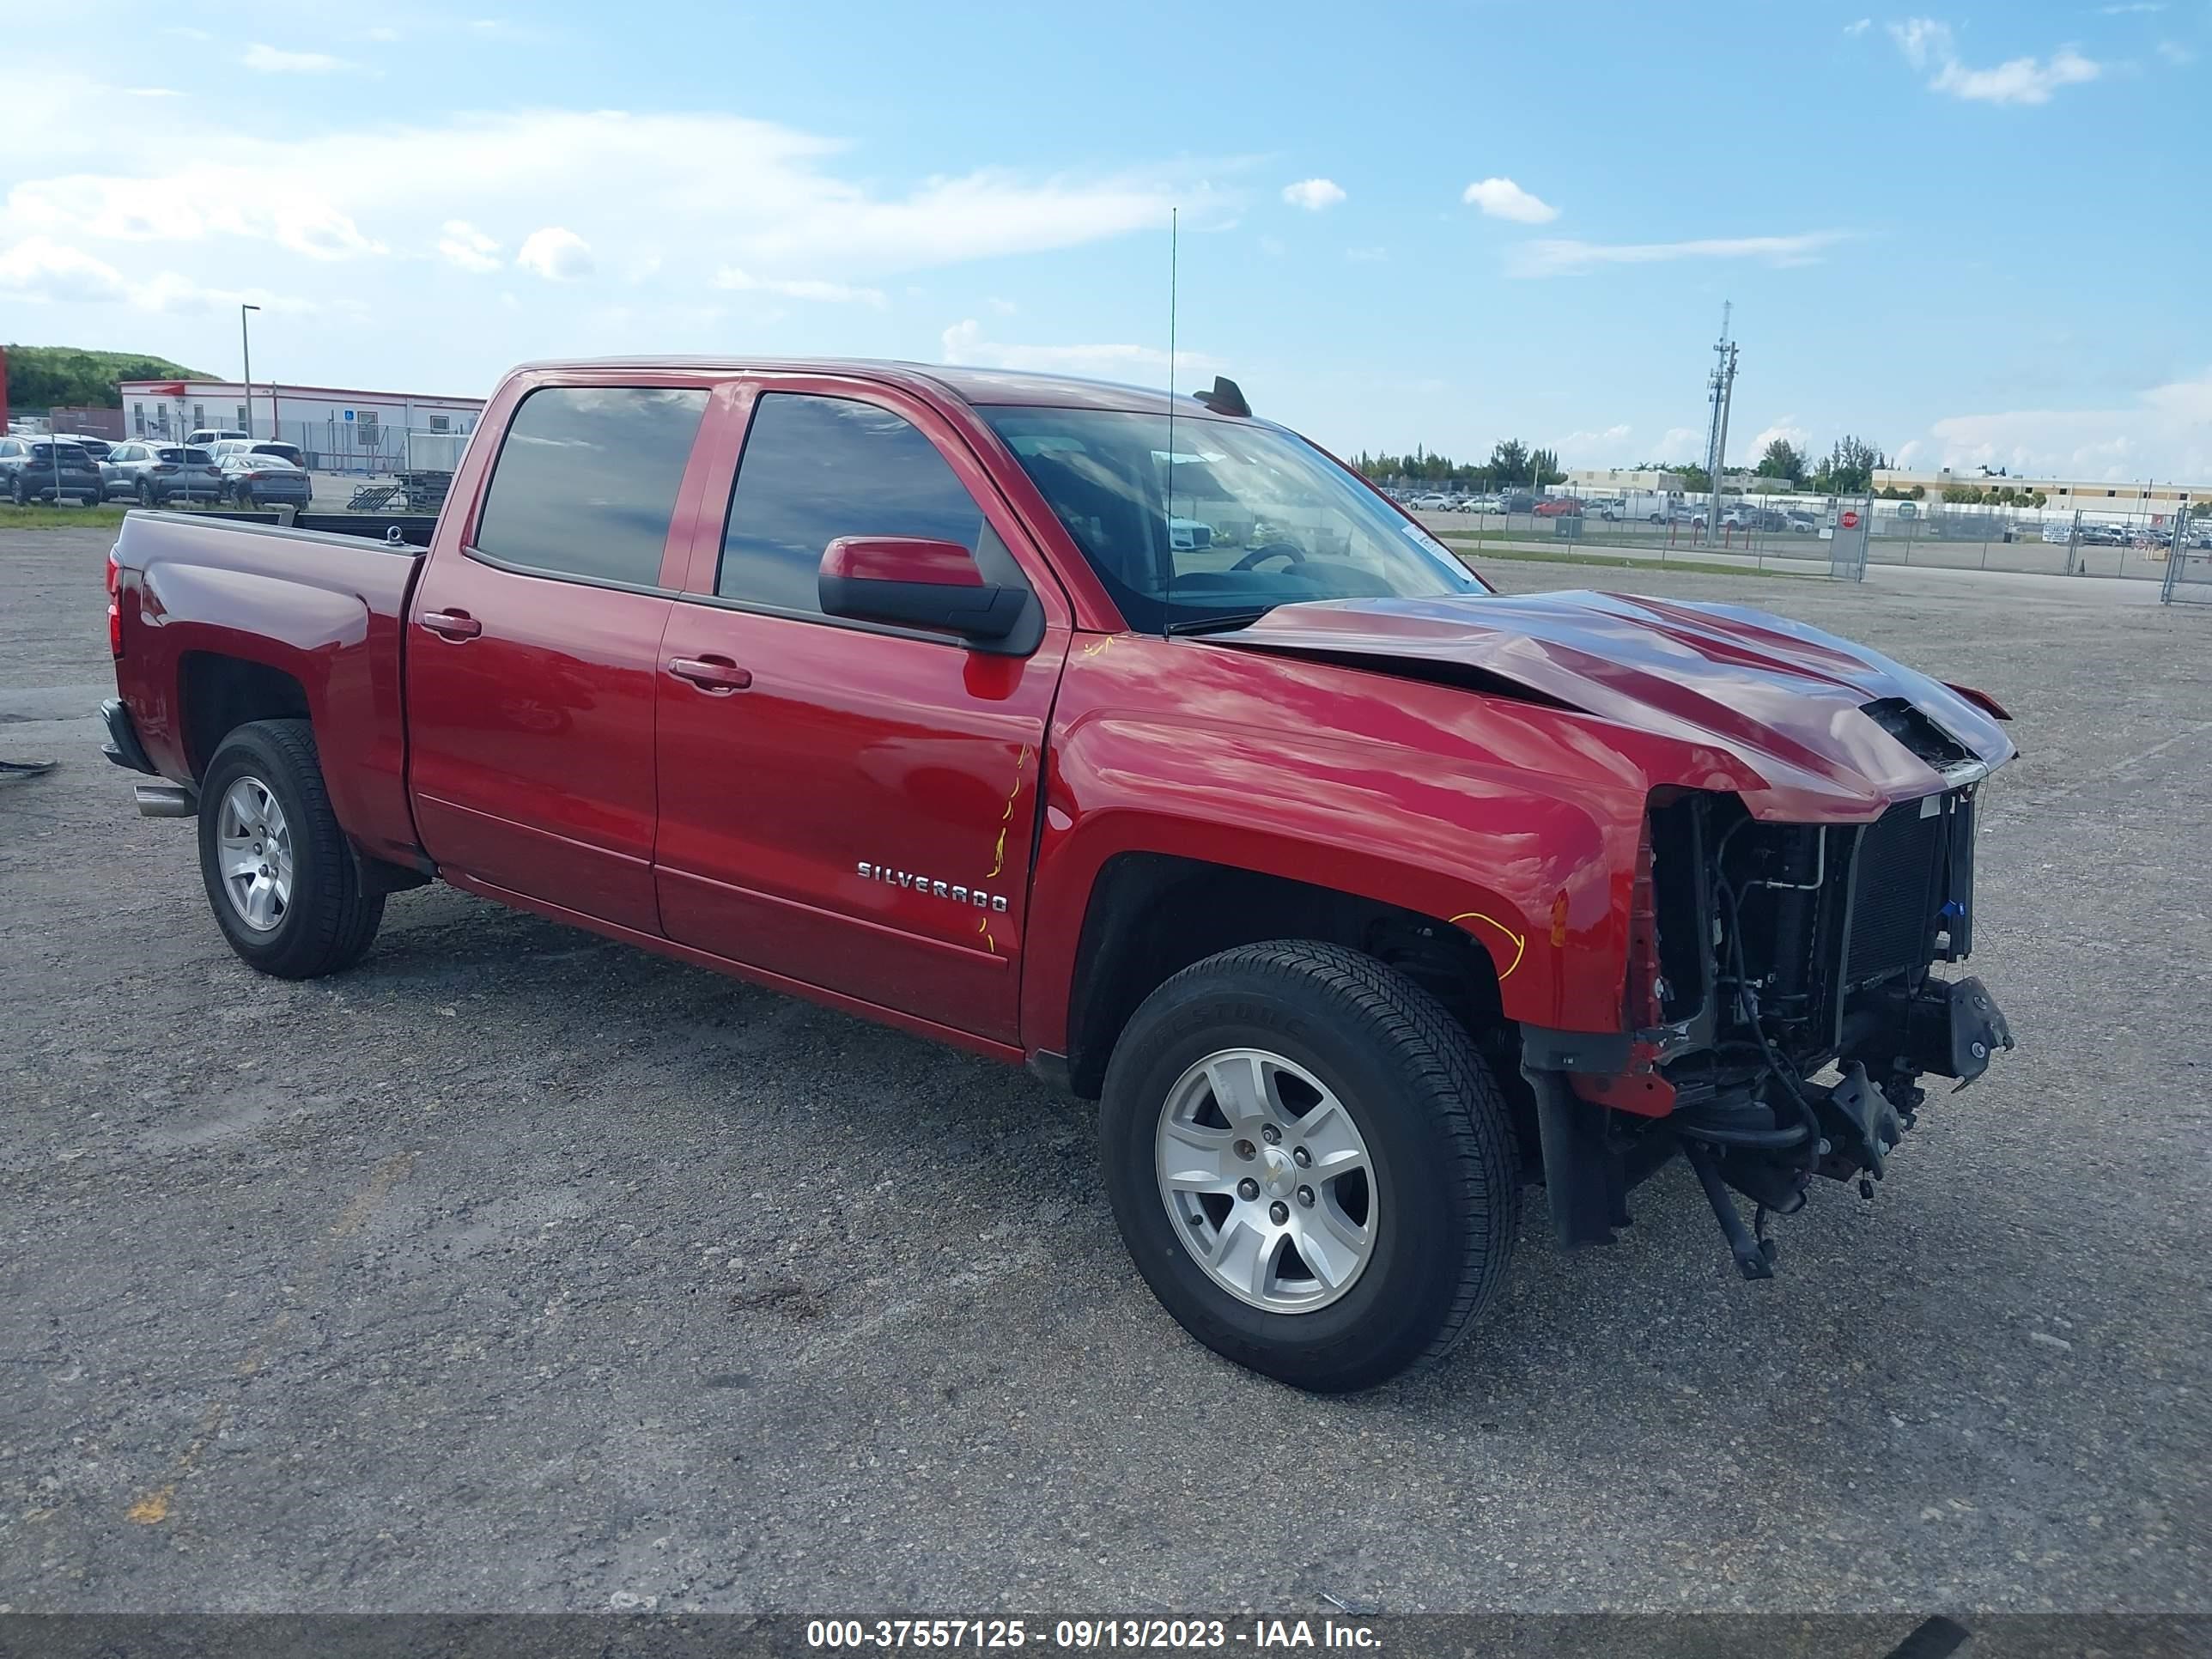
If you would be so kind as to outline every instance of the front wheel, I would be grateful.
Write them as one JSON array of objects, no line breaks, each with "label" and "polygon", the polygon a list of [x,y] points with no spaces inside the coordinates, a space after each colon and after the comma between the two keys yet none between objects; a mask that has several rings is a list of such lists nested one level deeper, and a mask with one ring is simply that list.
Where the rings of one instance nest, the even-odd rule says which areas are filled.
[{"label": "front wheel", "polygon": [[261,973],[296,979],[321,976],[349,967],[368,951],[380,922],[385,895],[365,884],[362,869],[330,805],[311,726],[307,720],[277,719],[240,726],[223,740],[201,780],[198,842],[204,884],[217,925],[237,955]]},{"label": "front wheel", "polygon": [[1334,1394],[1367,1387],[1448,1352],[1468,1332],[1502,1283],[1519,1224],[1518,1157],[1505,1103],[1467,1032],[1428,992],[1375,959],[1334,945],[1284,940],[1224,951],[1176,975],[1146,1000],[1115,1045],[1099,1112],[1107,1185],[1119,1225],[1136,1266],[1164,1305],[1192,1335],[1228,1358],[1300,1388]]}]

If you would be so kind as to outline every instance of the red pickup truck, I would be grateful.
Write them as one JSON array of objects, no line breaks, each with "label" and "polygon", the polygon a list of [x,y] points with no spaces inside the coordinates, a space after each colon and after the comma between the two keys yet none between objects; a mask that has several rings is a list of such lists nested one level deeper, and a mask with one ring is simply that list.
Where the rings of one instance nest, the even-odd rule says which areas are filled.
[{"label": "red pickup truck", "polygon": [[1242,1364],[1317,1391],[1366,1386],[1452,1346],[1496,1292],[1518,1231],[1522,1186],[1540,1182],[1561,1247],[1612,1241],[1632,1188],[1679,1153],[1693,1168],[1742,1273],[1771,1273],[1766,1216],[1799,1208],[1817,1175],[1868,1186],[1922,1102],[1922,1074],[1972,1079],[2010,1036],[1979,981],[1931,970],[1970,950],[1975,818],[1984,777],[2013,754],[1999,705],[1821,632],[1747,609],[1586,592],[1502,597],[1364,480],[1218,383],[1194,398],[1042,376],[886,364],[690,360],[538,364],[514,373],[492,401],[426,544],[147,512],[128,516],[112,557],[110,757],[143,773],[142,811],[192,817],[215,922],[248,964],[295,978],[348,969],[368,951],[388,894],[432,879],[1013,1062],[1099,1103],[1103,1181],[1138,1270],[1192,1334]]}]

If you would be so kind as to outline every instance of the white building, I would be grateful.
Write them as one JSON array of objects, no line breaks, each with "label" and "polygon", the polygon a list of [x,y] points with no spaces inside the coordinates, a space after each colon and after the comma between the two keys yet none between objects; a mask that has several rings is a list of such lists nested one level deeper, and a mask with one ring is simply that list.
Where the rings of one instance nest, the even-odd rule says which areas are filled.
[{"label": "white building", "polygon": [[198,429],[238,429],[257,437],[282,439],[307,451],[313,468],[342,471],[392,471],[410,465],[450,470],[485,407],[482,398],[258,382],[249,390],[240,382],[191,380],[125,381],[119,386],[126,436],[179,437]]}]

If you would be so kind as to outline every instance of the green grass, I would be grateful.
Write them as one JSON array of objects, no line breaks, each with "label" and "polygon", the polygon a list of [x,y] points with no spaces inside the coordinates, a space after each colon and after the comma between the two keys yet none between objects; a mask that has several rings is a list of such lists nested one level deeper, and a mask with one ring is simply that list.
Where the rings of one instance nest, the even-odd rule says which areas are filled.
[{"label": "green grass", "polygon": [[39,530],[119,526],[126,508],[121,504],[100,506],[88,508],[75,506],[59,507],[33,502],[20,507],[0,500],[0,530]]},{"label": "green grass", "polygon": [[1611,557],[1589,553],[1537,551],[1460,545],[1450,550],[1465,562],[1474,565],[1493,561],[1549,564],[1568,564],[1613,569],[1656,570],[1784,580],[1820,580],[1802,574],[1739,565],[1673,558],[1662,561],[1649,558]]}]

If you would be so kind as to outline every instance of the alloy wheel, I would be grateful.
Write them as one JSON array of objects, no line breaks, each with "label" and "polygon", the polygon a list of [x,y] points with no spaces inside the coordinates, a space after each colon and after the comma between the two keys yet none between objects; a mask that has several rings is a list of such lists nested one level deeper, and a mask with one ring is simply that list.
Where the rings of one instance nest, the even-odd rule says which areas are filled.
[{"label": "alloy wheel", "polygon": [[244,775],[230,783],[219,806],[216,829],[217,854],[223,890],[239,919],[258,932],[270,932],[281,925],[290,907],[295,867],[290,828],[273,791],[259,778]]},{"label": "alloy wheel", "polygon": [[1379,1218],[1379,1199],[1368,1148],[1347,1107],[1320,1079],[1285,1057],[1263,1049],[1236,1048],[1209,1054],[1189,1067],[1167,1093],[1154,1142],[1159,1194],[1185,1250],[1217,1285],[1241,1301],[1272,1313],[1304,1314],[1328,1306],[1350,1291],[1370,1260]]}]

